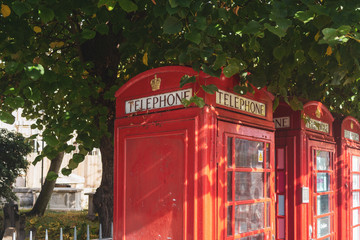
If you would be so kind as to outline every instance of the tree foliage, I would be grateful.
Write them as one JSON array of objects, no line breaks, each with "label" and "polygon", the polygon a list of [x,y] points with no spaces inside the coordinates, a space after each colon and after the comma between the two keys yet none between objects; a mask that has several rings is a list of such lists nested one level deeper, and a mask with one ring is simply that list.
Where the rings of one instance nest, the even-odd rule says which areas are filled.
[{"label": "tree foliage", "polygon": [[11,132],[4,129],[0,129],[0,187],[0,197],[7,201],[11,201],[16,199],[16,197],[12,190],[12,186],[18,176],[22,173],[26,171],[28,165],[28,161],[26,159],[26,155],[31,152],[31,148],[22,135]]},{"label": "tree foliage", "polygon": [[[60,151],[70,152],[75,148],[65,143],[72,137],[76,137],[80,152],[62,172],[67,175],[84,159],[84,155],[94,147],[99,147],[103,137],[111,139],[114,115],[114,93],[126,80],[147,69],[165,65],[187,65],[217,77],[222,73],[227,77],[239,75],[241,80],[234,90],[242,94],[248,91],[247,81],[258,87],[266,87],[276,96],[275,107],[281,96],[296,110],[302,107],[299,97],[327,102],[332,110],[360,116],[353,106],[358,104],[357,92],[360,74],[359,57],[360,49],[359,40],[360,4],[358,0],[211,0],[61,0],[2,0],[0,34],[1,81],[0,86],[0,121],[13,122],[11,111],[23,106],[25,117],[39,119],[32,127],[42,129],[47,145],[37,161],[46,156],[51,159]],[[188,103],[203,103],[195,95]],[[213,92],[217,89],[213,86],[205,90]]]}]

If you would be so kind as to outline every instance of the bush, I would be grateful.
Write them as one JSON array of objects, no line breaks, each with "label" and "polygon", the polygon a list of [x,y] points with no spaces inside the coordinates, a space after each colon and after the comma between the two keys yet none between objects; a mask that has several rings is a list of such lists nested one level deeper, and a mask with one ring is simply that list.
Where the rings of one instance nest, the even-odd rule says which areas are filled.
[{"label": "bush", "polygon": [[15,200],[16,198],[15,194],[12,191],[12,186],[16,179],[21,173],[21,172],[26,170],[28,163],[26,159],[26,155],[30,153],[31,149],[30,145],[26,142],[25,138],[20,134],[10,132],[4,129],[0,129],[0,197],[8,201]]},{"label": "bush", "polygon": [[49,239],[59,239],[60,233],[60,228],[63,228],[63,239],[73,239],[75,225],[77,229],[77,239],[86,239],[87,225],[89,225],[90,233],[90,239],[99,238],[99,221],[92,221],[87,218],[87,211],[62,212],[48,211],[41,217],[27,217],[26,222],[26,226],[25,228],[27,239],[31,230],[33,233],[33,240],[36,234],[36,239],[45,239],[45,230],[48,229],[48,235]]}]

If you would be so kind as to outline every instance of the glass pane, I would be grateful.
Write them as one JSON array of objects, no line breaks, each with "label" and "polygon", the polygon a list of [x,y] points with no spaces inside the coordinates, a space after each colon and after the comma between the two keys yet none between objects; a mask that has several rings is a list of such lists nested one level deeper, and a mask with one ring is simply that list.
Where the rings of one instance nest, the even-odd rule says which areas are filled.
[{"label": "glass pane", "polygon": [[227,140],[227,165],[230,169],[232,166],[232,158],[233,140],[232,142],[233,138],[232,137],[228,137]]},{"label": "glass pane", "polygon": [[264,196],[269,197],[270,197],[270,172],[267,172],[266,175],[266,195]]},{"label": "glass pane", "polygon": [[270,144],[268,143],[266,143],[266,168],[269,169],[270,167]]},{"label": "glass pane", "polygon": [[330,207],[329,209],[330,203],[329,195],[318,195],[317,198],[317,215],[320,215],[325,214],[330,212]]},{"label": "glass pane", "polygon": [[284,149],[282,148],[278,148],[277,151],[276,159],[277,163],[277,168],[280,169],[284,169]]},{"label": "glass pane", "polygon": [[316,160],[317,170],[329,170],[330,168],[330,154],[329,152],[321,151],[317,150],[316,153]]},{"label": "glass pane", "polygon": [[252,204],[248,204],[240,205],[235,206],[235,234],[243,233],[252,231],[265,228],[264,227],[264,203],[256,203]]},{"label": "glass pane", "polygon": [[250,236],[239,238],[235,239],[238,240],[264,240],[265,238],[264,233],[259,233],[261,234],[258,234]]},{"label": "glass pane", "polygon": [[360,171],[360,165],[359,167],[360,163],[360,157],[358,156],[352,156],[352,171]]},{"label": "glass pane", "polygon": [[353,202],[353,207],[359,207],[360,205],[359,196],[360,198],[360,192],[354,192],[352,193],[353,195],[353,200],[352,198]]},{"label": "glass pane", "polygon": [[353,174],[353,189],[360,189],[360,174]]},{"label": "glass pane", "polygon": [[330,234],[330,216],[325,216],[327,217],[324,217],[317,219],[317,238],[322,237],[327,235]]},{"label": "glass pane", "polygon": [[227,201],[232,201],[232,172],[228,172],[227,175]]},{"label": "glass pane", "polygon": [[328,173],[317,173],[317,192],[325,192],[330,191],[330,174]]},{"label": "glass pane", "polygon": [[285,219],[283,218],[278,218],[278,239],[285,239]]},{"label": "glass pane", "polygon": [[278,215],[283,216],[285,215],[285,196],[283,195],[278,195]]},{"label": "glass pane", "polygon": [[360,238],[360,226],[359,226],[353,229],[353,240],[359,240]]},{"label": "glass pane", "polygon": [[235,175],[235,200],[237,201],[242,200],[259,199],[264,197],[263,191],[264,183],[264,173],[260,172],[236,172]]},{"label": "glass pane", "polygon": [[277,174],[277,190],[280,194],[281,193],[285,192],[285,172],[283,171],[278,171]]},{"label": "glass pane", "polygon": [[359,224],[359,209],[355,209],[352,211],[353,217],[352,226],[354,226],[358,224]]},{"label": "glass pane", "polygon": [[229,206],[227,209],[227,236],[231,236],[232,234],[232,206]]},{"label": "glass pane", "polygon": [[269,214],[271,214],[270,209],[270,202],[266,202],[266,209],[267,221],[266,226],[268,227],[272,226],[270,224],[271,215]]},{"label": "glass pane", "polygon": [[262,142],[258,142],[241,139],[235,139],[235,165],[236,167],[257,168],[263,168],[264,151],[264,143]]}]

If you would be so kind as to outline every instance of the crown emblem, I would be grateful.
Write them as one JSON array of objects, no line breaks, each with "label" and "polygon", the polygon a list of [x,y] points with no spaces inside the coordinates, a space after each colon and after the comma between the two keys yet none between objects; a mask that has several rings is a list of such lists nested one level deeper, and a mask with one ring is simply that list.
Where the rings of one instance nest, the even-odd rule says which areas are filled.
[{"label": "crown emblem", "polygon": [[156,74],[155,75],[154,79],[151,80],[150,83],[152,90],[152,91],[156,91],[160,89],[161,82],[161,78],[158,78]]},{"label": "crown emblem", "polygon": [[321,111],[318,107],[317,110],[315,112],[316,117],[319,118],[321,117]]},{"label": "crown emblem", "polygon": [[354,127],[354,125],[352,121],[351,120],[350,126],[352,130]]}]

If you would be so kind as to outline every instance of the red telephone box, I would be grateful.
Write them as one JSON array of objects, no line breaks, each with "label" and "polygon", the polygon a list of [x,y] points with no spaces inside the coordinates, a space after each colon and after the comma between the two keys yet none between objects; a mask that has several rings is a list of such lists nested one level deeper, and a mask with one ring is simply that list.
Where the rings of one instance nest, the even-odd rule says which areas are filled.
[{"label": "red telephone box", "polygon": [[360,129],[360,123],[354,118],[349,116],[347,117],[340,117],[335,120],[334,129],[334,134],[336,139],[338,152],[338,162],[337,166],[338,190],[337,194],[338,198],[338,215],[339,223],[338,225],[339,239],[347,239],[356,240],[360,239],[360,143],[359,139]]},{"label": "red telephone box", "polygon": [[277,239],[301,240],[316,239],[334,240],[337,229],[336,207],[337,205],[335,192],[336,188],[335,181],[335,144],[332,131],[333,117],[327,108],[319,102],[312,101],[305,104],[302,111],[294,111],[285,103],[280,103],[274,114],[274,119],[276,130],[276,192],[277,200],[276,205]]},{"label": "red telephone box", "polygon": [[[264,90],[255,90],[255,94],[240,96],[232,91],[238,79],[214,78],[186,67],[163,67],[150,70],[136,76],[117,91],[116,98],[114,185],[114,239],[132,239],[151,240],[158,239],[191,240],[240,239],[244,240],[257,239],[273,239],[275,233],[274,214],[274,125],[272,117],[272,96]],[[181,98],[189,99],[194,94],[204,99],[206,105],[202,108],[193,106],[186,108],[181,104]],[[186,84],[183,88],[179,88],[179,81],[183,75],[196,76],[196,82]],[[209,94],[203,91],[200,85],[216,84],[219,89],[215,94]]]}]

